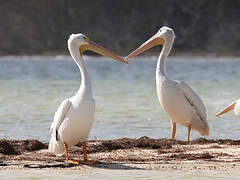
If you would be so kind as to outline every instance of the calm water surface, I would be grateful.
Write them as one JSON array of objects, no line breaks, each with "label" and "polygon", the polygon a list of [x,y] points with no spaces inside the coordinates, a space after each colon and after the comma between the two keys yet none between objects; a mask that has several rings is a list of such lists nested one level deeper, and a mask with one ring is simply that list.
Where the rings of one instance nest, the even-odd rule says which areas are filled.
[{"label": "calm water surface", "polygon": [[[127,65],[101,57],[85,57],[88,70],[92,80],[93,91],[96,102],[96,110],[94,126],[91,132],[90,139],[108,139],[112,138],[149,136],[155,138],[170,137],[171,131],[171,125],[167,116],[163,111],[157,99],[155,84],[155,75],[156,57],[143,58],[141,57],[130,60],[129,65]],[[0,58],[0,99],[1,103],[0,114],[0,138],[17,139],[36,138],[45,141],[49,141],[49,128],[55,112],[62,100],[75,94],[79,87],[81,80],[80,74],[78,68],[70,57],[61,56],[57,57],[4,57]],[[233,112],[224,115],[220,118],[216,119],[215,114],[221,109],[239,97],[240,83],[239,84],[240,75],[239,71],[240,63],[240,58],[182,58],[170,57],[168,62],[167,71],[169,77],[186,82],[199,94],[207,108],[208,120],[210,125],[211,131],[209,138],[227,138],[240,139],[240,121],[234,116]],[[185,139],[187,134],[186,127],[177,126],[177,139]],[[191,138],[197,138],[199,137],[194,131]]]}]

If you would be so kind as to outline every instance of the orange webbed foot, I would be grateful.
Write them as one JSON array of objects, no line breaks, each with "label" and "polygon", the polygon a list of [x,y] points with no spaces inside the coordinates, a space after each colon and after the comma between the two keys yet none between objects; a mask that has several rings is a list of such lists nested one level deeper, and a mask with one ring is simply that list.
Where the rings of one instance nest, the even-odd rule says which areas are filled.
[{"label": "orange webbed foot", "polygon": [[70,164],[79,165],[81,163],[79,161],[71,160],[66,160],[64,161]]}]

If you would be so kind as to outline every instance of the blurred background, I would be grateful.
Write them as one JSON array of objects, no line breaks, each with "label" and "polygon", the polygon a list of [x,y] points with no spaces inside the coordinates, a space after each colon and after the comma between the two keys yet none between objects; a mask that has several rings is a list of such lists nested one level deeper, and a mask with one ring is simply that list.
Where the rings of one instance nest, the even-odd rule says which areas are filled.
[{"label": "blurred background", "polygon": [[[240,39],[240,0],[146,0],[123,0],[119,1],[105,0],[6,0],[0,2],[0,100],[1,104],[0,113],[0,137],[13,139],[21,139],[34,138],[46,141],[50,139],[49,128],[55,112],[62,101],[74,95],[80,86],[81,78],[78,68],[70,56],[67,47],[67,40],[70,34],[82,32],[92,40],[120,55],[125,56],[153,35],[163,26],[169,26],[174,30],[177,37],[173,46],[167,66],[167,71],[170,78],[186,82],[198,93],[206,106],[211,132],[209,138],[226,138],[239,139],[240,124],[232,112],[216,119],[215,114],[233,101],[240,97],[239,93],[240,87],[239,81],[240,53],[239,49]],[[128,65],[109,60],[109,58],[97,56],[83,56],[92,80],[93,91],[96,102],[96,108],[95,121],[89,139],[107,139],[125,137],[136,137],[147,136],[157,138],[170,138],[171,124],[168,117],[159,104],[156,93],[155,76],[156,63],[161,47],[155,47],[145,53],[146,57],[138,56],[130,60]],[[187,133],[186,128],[178,125],[176,139],[185,140]],[[197,133],[192,132],[192,139],[200,137]]]},{"label": "blurred background", "polygon": [[[240,0],[202,0],[198,1],[186,0],[149,0],[145,1],[141,0],[123,0],[119,1],[105,0],[90,0],[86,1],[80,0],[40,0],[10,0],[6,1],[1,1],[0,10],[1,14],[0,19],[0,55],[47,54],[67,53],[66,44],[69,34],[81,32],[90,38],[119,54],[123,56],[127,55],[130,51],[157,32],[160,27],[164,25],[173,28],[178,39],[175,41],[173,53],[215,53],[219,55],[239,55],[240,33],[240,25],[239,21],[240,13]],[[151,53],[158,52],[155,48]]]}]

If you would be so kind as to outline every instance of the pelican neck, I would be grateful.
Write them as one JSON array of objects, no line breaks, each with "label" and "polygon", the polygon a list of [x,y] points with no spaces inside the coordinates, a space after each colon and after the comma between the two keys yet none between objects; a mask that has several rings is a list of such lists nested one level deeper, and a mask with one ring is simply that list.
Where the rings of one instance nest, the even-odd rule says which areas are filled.
[{"label": "pelican neck", "polygon": [[69,50],[71,55],[73,59],[77,65],[80,71],[81,77],[81,84],[79,89],[76,95],[75,96],[93,97],[92,96],[91,81],[85,64],[79,51],[77,47],[73,45],[70,44],[69,46]]},{"label": "pelican neck", "polygon": [[166,76],[166,64],[167,58],[170,52],[172,47],[173,41],[166,41],[166,42],[163,46],[159,56],[157,64],[156,73],[160,75],[161,76]]}]

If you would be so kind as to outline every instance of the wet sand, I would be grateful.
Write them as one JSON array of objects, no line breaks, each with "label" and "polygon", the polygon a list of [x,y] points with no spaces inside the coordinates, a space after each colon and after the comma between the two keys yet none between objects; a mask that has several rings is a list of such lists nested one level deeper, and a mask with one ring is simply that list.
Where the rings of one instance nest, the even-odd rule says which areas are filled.
[{"label": "wet sand", "polygon": [[[19,169],[27,169],[31,168],[36,169],[79,169],[110,169],[157,170],[161,169],[166,170],[240,170],[240,140],[222,139],[205,139],[201,138],[189,142],[167,139],[153,139],[146,137],[142,137],[138,139],[125,138],[112,140],[92,140],[88,142],[87,147],[89,160],[98,160],[97,165],[91,166],[82,165],[76,166],[64,162],[65,156],[57,157],[47,150],[48,143],[43,143],[37,140],[0,140],[0,170]],[[69,154],[71,159],[78,160],[82,159],[81,143],[70,148]]]}]

